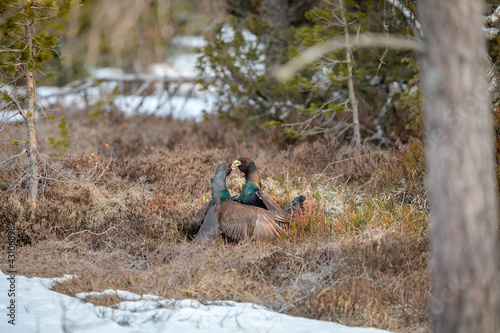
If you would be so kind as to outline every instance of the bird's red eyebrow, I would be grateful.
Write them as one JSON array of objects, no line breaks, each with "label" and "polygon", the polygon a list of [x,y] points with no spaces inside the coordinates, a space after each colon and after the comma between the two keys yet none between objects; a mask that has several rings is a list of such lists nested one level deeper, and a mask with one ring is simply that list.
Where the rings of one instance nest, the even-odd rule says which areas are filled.
[{"label": "bird's red eyebrow", "polygon": [[232,163],[227,163],[227,166],[230,166],[231,164]]},{"label": "bird's red eyebrow", "polygon": [[243,158],[242,161],[242,162],[248,160],[247,158]]}]

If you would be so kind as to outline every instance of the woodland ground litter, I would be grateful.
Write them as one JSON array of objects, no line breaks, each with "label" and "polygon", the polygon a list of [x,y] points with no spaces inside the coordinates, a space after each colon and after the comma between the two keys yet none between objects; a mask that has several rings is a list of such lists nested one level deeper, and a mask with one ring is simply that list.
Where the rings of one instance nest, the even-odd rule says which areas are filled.
[{"label": "woodland ground litter", "polygon": [[[20,246],[17,252],[18,273],[30,277],[58,277],[68,274],[75,278],[54,285],[53,290],[73,296],[77,293],[115,289],[176,299],[192,299],[204,302],[225,300],[256,303],[285,314],[332,321],[347,325],[372,327],[403,332],[428,332],[428,304],[431,294],[427,268],[428,249],[427,220],[427,200],[423,186],[424,168],[422,145],[418,140],[385,151],[366,146],[358,153],[349,147],[331,143],[328,136],[314,140],[302,139],[292,142],[275,132],[236,127],[220,119],[210,119],[202,123],[150,116],[127,117],[112,110],[104,113],[56,113],[56,121],[40,120],[42,151],[52,164],[75,175],[62,182],[57,170],[45,167],[42,198],[33,223],[28,223],[28,216],[22,198],[3,188],[0,201],[2,233],[7,222],[15,218]],[[266,243],[246,241],[231,245],[221,241],[208,245],[193,243],[190,221],[202,204],[210,199],[210,182],[216,166],[223,161],[231,161],[242,156],[248,156],[255,160],[262,174],[264,190],[272,195],[283,207],[298,194],[307,194],[315,205],[307,217],[296,220],[285,237]],[[48,157],[54,151],[45,137],[58,135],[57,118],[63,116],[67,119],[70,145],[62,157]],[[237,194],[245,180],[240,172],[233,172],[227,182],[231,194]],[[110,305],[120,301],[113,296],[88,296],[87,301],[100,305]],[[6,248],[3,247],[0,268],[5,269]],[[80,177],[88,180],[73,181]]]}]

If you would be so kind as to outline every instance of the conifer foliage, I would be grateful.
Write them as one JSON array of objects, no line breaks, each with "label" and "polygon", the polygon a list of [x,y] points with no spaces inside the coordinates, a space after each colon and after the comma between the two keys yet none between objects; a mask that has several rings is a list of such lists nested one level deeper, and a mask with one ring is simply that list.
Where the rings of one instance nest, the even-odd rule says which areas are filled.
[{"label": "conifer foliage", "polygon": [[[354,45],[327,54],[296,73],[286,84],[274,80],[276,66],[296,57],[307,48],[334,38],[350,39],[366,32],[385,34],[393,33],[413,38],[406,24],[401,24],[399,14],[387,2],[343,0],[310,2],[310,8],[302,14],[303,19],[298,25],[290,14],[286,32],[276,28],[272,28],[265,15],[270,9],[263,8],[266,2],[260,2],[260,7],[242,17],[231,16],[225,21],[214,25],[212,31],[205,33],[207,42],[198,63],[200,69],[207,71],[210,80],[203,82],[206,89],[214,89],[220,94],[215,106],[218,114],[237,123],[250,124],[256,127],[275,128],[286,138],[294,140],[300,136],[315,136],[327,134],[330,139],[357,143],[372,142],[384,145],[396,138],[402,137],[411,112],[411,120],[419,120],[412,110],[407,110],[407,105],[402,103],[396,121],[389,122],[387,112],[380,110],[389,109],[395,114],[394,96],[415,74],[402,59],[414,57],[410,51],[381,48],[360,49]],[[272,48],[273,43],[281,45],[286,40],[285,50]]]},{"label": "conifer foliage", "polygon": [[58,40],[57,36],[40,28],[40,23],[59,18],[70,10],[77,1],[67,0],[45,0],[41,1],[29,0],[0,0],[0,29],[2,36],[0,40],[0,108],[3,122],[7,122],[13,119],[20,119],[26,127],[26,141],[14,141],[13,144],[21,146],[18,153],[2,163],[9,162],[20,157],[26,153],[28,158],[23,172],[19,173],[22,183],[26,185],[27,196],[33,209],[36,207],[39,179],[39,164],[36,121],[38,116],[44,115],[36,103],[36,97],[37,75],[41,74],[52,78],[53,74],[44,70],[44,64],[53,58]]}]

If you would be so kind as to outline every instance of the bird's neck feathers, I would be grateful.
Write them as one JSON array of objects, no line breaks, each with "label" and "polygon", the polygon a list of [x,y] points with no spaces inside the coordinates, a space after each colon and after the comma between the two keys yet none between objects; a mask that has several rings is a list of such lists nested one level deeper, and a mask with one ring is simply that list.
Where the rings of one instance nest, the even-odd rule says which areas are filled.
[{"label": "bird's neck feathers", "polygon": [[260,190],[261,186],[260,187],[260,183],[249,183],[247,182],[244,186],[242,190],[242,194],[245,196],[254,194],[256,190]]},{"label": "bird's neck feathers", "polygon": [[214,203],[219,203],[227,199],[231,198],[231,196],[226,186],[226,179],[225,175],[216,175],[212,183],[212,199]]},{"label": "bird's neck feathers", "polygon": [[246,174],[246,183],[249,183],[258,184],[260,189],[261,179],[260,174],[255,165],[254,164],[250,164],[252,165],[249,165],[248,170]]},{"label": "bird's neck feathers", "polygon": [[220,191],[219,192],[219,197],[221,201],[223,201],[227,199],[231,199],[231,197],[230,192],[226,189],[228,188],[224,189]]}]

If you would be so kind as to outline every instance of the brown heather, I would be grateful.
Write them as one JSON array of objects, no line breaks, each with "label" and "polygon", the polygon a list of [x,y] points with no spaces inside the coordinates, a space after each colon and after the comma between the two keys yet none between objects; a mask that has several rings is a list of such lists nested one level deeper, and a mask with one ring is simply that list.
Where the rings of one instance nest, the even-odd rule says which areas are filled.
[{"label": "brown heather", "polygon": [[[201,301],[226,300],[258,303],[283,313],[359,326],[371,326],[399,332],[427,332],[430,291],[428,271],[427,201],[423,185],[424,163],[421,142],[417,141],[384,151],[365,146],[359,154],[344,146],[331,144],[328,137],[289,143],[275,132],[253,132],[216,119],[199,123],[139,116],[127,118],[114,111],[95,117],[73,113],[65,114],[69,125],[70,145],[64,157],[52,164],[71,173],[63,183],[61,173],[45,167],[43,195],[33,222],[29,223],[25,205],[20,196],[14,194],[8,170],[0,170],[0,237],[4,240],[7,223],[15,219],[19,243],[17,265],[20,274],[28,276],[57,277],[71,273],[75,278],[54,286],[53,290],[71,295],[81,292],[117,289],[178,299],[189,298]],[[309,216],[296,218],[286,237],[268,243],[244,242],[229,245],[221,241],[208,245],[194,243],[190,220],[205,201],[210,200],[210,182],[216,166],[223,161],[231,161],[242,156],[254,158],[262,173],[264,189],[284,206],[297,195],[305,193],[309,198]],[[227,186],[236,195],[245,181],[240,172],[232,172]],[[108,295],[86,298],[91,303],[111,306],[121,300],[118,296]],[[57,136],[57,122],[41,121],[40,127],[47,136]],[[2,241],[0,268],[6,269],[6,242]],[[52,151],[45,136],[42,152],[49,155]],[[12,151],[12,147],[2,147],[2,160]]]}]

